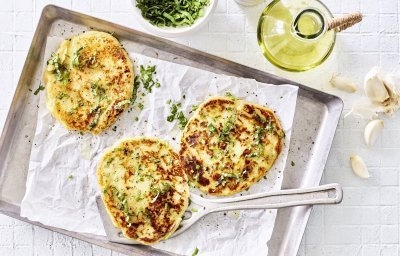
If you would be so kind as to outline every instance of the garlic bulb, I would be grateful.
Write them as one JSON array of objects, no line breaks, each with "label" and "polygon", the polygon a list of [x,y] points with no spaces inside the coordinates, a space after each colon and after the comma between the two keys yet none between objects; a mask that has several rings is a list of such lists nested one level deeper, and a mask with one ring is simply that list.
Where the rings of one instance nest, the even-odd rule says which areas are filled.
[{"label": "garlic bulb", "polygon": [[357,85],[352,82],[352,81],[345,77],[340,76],[336,74],[333,74],[330,80],[330,84],[334,87],[340,90],[345,91],[351,93],[353,93],[357,91]]},{"label": "garlic bulb", "polygon": [[367,96],[373,103],[381,103],[385,101],[390,97],[386,87],[384,83],[381,78],[381,71],[379,67],[373,67],[367,74],[365,78],[364,85],[364,89]]},{"label": "garlic bulb", "polygon": [[362,178],[369,178],[370,176],[368,169],[365,163],[361,157],[357,155],[352,155],[350,158],[352,169],[354,173],[358,176]]},{"label": "garlic bulb", "polygon": [[370,70],[366,76],[364,83],[364,87],[365,93],[367,97],[363,101],[354,103],[352,109],[345,117],[351,114],[363,118],[367,119],[372,120],[377,118],[379,114],[385,114],[390,116],[394,114],[400,107],[400,94],[396,87],[399,82],[400,81],[396,81],[395,77],[391,75],[387,75],[382,72],[379,67],[375,67]]},{"label": "garlic bulb", "polygon": [[364,138],[367,145],[367,146],[372,147],[375,142],[377,138],[381,132],[384,126],[384,121],[379,119],[375,120],[373,120],[368,123],[365,128],[364,133]]}]

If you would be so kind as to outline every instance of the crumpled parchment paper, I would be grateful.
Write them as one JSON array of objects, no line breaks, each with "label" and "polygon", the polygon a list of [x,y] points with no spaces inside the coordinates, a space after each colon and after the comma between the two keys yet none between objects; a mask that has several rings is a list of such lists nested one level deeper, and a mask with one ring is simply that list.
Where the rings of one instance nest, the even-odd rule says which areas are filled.
[{"label": "crumpled parchment paper", "polygon": [[[53,118],[45,105],[45,94],[41,91],[37,125],[30,160],[26,193],[21,205],[21,216],[47,225],[72,231],[101,235],[105,235],[94,197],[100,193],[95,173],[98,161],[103,151],[121,139],[138,135],[155,136],[167,141],[178,151],[181,133],[175,121],[169,123],[166,119],[170,112],[167,100],[174,102],[181,102],[184,113],[189,118],[192,105],[198,105],[210,96],[222,96],[228,91],[238,98],[263,105],[275,110],[286,133],[284,150],[273,167],[261,181],[242,194],[251,194],[260,192],[280,190],[281,186],[291,133],[292,124],[295,108],[298,88],[290,85],[271,85],[258,82],[254,80],[216,74],[191,67],[151,58],[132,52],[128,52],[135,65],[135,74],[139,69],[139,65],[156,65],[156,77],[161,84],[161,88],[153,88],[153,92],[142,98],[144,109],[140,110],[137,103],[122,115],[118,121],[107,131],[97,136],[87,134],[82,135],[77,132],[69,132]],[[183,234],[153,246],[157,248],[184,255],[191,255],[195,248],[199,248],[199,255],[265,255],[268,250],[267,242],[271,237],[277,210],[246,210],[211,214],[202,219]],[[57,37],[48,37],[45,58],[49,58],[51,52],[56,50],[62,39]],[[139,88],[139,95],[145,90]]]}]

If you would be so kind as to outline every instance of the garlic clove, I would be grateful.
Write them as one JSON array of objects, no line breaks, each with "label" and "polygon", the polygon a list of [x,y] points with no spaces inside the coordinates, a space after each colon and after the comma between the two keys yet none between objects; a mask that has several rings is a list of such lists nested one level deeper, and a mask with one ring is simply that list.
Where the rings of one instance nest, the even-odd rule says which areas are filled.
[{"label": "garlic clove", "polygon": [[365,128],[364,133],[364,138],[367,145],[367,146],[372,147],[375,142],[377,138],[381,132],[384,126],[384,121],[379,119],[375,120],[373,120],[368,123]]},{"label": "garlic clove", "polygon": [[361,157],[357,155],[352,155],[350,158],[352,169],[354,173],[358,176],[362,178],[369,178],[370,176],[368,169],[365,163]]},{"label": "garlic clove", "polygon": [[364,81],[364,89],[367,96],[373,103],[381,103],[388,99],[390,96],[388,91],[384,83],[381,78],[381,71],[379,67],[373,67],[367,74]]},{"label": "garlic clove", "polygon": [[334,87],[340,90],[345,91],[351,93],[353,93],[357,91],[357,85],[352,82],[352,81],[345,77],[340,76],[336,74],[333,74],[330,80],[330,84]]}]

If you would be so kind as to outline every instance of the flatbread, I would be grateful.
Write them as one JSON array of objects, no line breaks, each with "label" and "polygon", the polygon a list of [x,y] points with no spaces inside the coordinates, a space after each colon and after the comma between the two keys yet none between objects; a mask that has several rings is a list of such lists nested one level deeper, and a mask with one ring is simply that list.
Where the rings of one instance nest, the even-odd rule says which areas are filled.
[{"label": "flatbread", "polygon": [[208,100],[200,105],[185,128],[181,140],[180,158],[184,168],[191,182],[203,192],[214,196],[225,196],[235,194],[248,188],[262,178],[271,168],[281,152],[283,147],[284,134],[279,121],[273,111],[265,107],[229,97],[216,97]]},{"label": "flatbread", "polygon": [[149,245],[169,237],[178,227],[189,201],[189,189],[187,177],[183,170],[177,154],[173,151],[167,143],[155,138],[138,137],[123,140],[106,152],[99,163],[97,173],[99,185],[102,191],[102,198],[109,214],[115,226],[120,228],[127,238]]},{"label": "flatbread", "polygon": [[46,90],[46,104],[51,114],[69,130],[98,134],[105,130],[115,122],[120,114],[127,108],[132,97],[134,76],[133,65],[126,52],[116,38],[106,32],[90,31],[70,38],[63,41],[56,53],[52,53],[44,73],[44,79]]}]

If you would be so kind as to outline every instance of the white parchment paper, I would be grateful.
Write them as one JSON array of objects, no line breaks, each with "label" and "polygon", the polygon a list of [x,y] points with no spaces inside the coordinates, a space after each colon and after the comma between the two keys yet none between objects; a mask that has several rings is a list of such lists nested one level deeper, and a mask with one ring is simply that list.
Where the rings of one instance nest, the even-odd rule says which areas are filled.
[{"label": "white parchment paper", "polygon": [[[210,96],[224,95],[228,91],[238,98],[263,105],[275,110],[286,133],[284,150],[273,167],[261,181],[242,194],[252,194],[260,192],[280,190],[288,151],[297,96],[297,87],[289,85],[278,86],[261,83],[254,80],[221,75],[186,66],[147,57],[133,52],[128,52],[134,62],[136,73],[141,65],[156,65],[157,74],[155,76],[161,84],[161,88],[154,88],[152,93],[142,97],[143,88],[139,89],[138,99],[144,103],[144,110],[139,110],[137,103],[122,115],[112,128],[97,136],[80,134],[76,132],[69,132],[53,118],[45,105],[45,94],[41,91],[37,126],[30,159],[26,193],[21,205],[21,216],[52,226],[72,231],[101,235],[105,235],[95,201],[96,195],[100,193],[95,174],[97,164],[102,152],[120,139],[139,135],[156,136],[167,141],[178,151],[181,132],[174,121],[169,123],[166,119],[170,112],[167,102],[170,98],[174,102],[181,102],[185,114],[189,117],[192,105],[198,105]],[[191,255],[196,247],[200,249],[199,255],[264,255],[268,251],[267,242],[271,237],[277,210],[247,210],[212,214],[207,216],[181,235],[155,245],[153,247],[184,255]],[[49,57],[51,52],[56,50],[62,39],[49,36],[46,47],[45,59]]]}]

